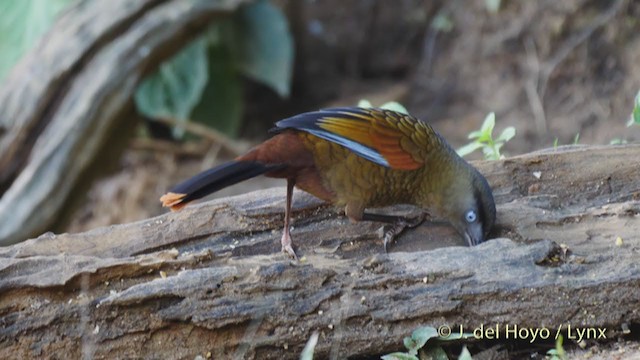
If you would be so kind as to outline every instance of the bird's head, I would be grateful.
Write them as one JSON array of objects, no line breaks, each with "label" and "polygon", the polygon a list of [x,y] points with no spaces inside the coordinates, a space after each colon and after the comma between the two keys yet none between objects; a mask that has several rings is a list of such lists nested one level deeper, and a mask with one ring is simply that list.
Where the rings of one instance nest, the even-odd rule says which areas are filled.
[{"label": "bird's head", "polygon": [[444,216],[465,239],[469,246],[474,246],[484,242],[495,222],[496,214],[496,210],[492,191],[486,179],[474,168],[467,164],[469,171],[458,172],[457,176],[450,184],[447,200],[444,201]]}]

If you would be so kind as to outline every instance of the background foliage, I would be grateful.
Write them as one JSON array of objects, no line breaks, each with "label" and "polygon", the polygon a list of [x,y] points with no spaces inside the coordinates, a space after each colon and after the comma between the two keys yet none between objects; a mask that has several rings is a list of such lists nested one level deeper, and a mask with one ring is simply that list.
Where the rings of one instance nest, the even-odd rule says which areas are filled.
[{"label": "background foliage", "polygon": [[[246,76],[270,87],[282,97],[289,95],[293,61],[293,43],[286,19],[281,11],[265,0],[261,0],[242,8],[231,19],[212,24],[207,33],[195,40],[186,48],[162,65],[160,69],[143,82],[137,92],[135,98],[138,109],[150,118],[172,118],[181,122],[192,120],[209,125],[231,136],[235,136],[240,128],[243,107],[242,92],[242,77]],[[183,131],[178,127],[173,134],[181,138]]]},{"label": "background foliage", "polygon": [[32,47],[51,25],[59,12],[73,1],[71,0],[4,0],[0,2],[0,81],[4,78],[8,72],[24,53]]},{"label": "background foliage", "polygon": [[[241,124],[243,109],[242,81],[244,76],[266,85],[282,97],[289,96],[294,54],[292,37],[289,30],[286,18],[279,9],[266,0],[258,0],[243,7],[230,19],[211,24],[208,31],[194,40],[176,55],[162,64],[158,70],[142,82],[135,96],[135,100],[138,110],[149,118],[169,118],[182,122],[193,120],[209,125],[230,136],[235,136]],[[0,4],[0,81],[24,53],[34,45],[52,24],[56,16],[74,0],[2,0]],[[174,131],[174,136],[181,138],[185,133],[179,126]]]}]

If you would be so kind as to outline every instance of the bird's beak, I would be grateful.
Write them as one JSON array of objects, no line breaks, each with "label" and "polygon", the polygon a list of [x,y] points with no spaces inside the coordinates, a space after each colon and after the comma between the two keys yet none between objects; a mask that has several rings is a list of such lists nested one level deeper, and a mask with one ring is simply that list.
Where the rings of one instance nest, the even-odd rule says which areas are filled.
[{"label": "bird's beak", "polygon": [[484,241],[484,235],[481,226],[472,226],[467,228],[464,232],[464,236],[466,241],[469,246],[474,246],[478,245]]}]

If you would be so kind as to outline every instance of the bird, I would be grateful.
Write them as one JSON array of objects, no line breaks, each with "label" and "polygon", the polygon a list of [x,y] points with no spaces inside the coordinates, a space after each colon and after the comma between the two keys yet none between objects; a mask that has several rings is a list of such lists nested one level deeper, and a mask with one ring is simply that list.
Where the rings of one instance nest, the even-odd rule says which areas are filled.
[{"label": "bird", "polygon": [[[389,242],[406,227],[411,227],[422,222],[426,215],[446,220],[466,241],[470,247],[485,241],[495,222],[496,211],[492,190],[485,177],[475,168],[458,155],[442,136],[427,123],[405,113],[379,108],[341,107],[303,113],[278,121],[272,130],[273,136],[235,159],[203,172],[175,186],[160,198],[163,205],[177,211],[190,202],[242,181],[261,175],[287,180],[283,235],[281,239],[282,251],[297,260],[290,233],[291,209],[294,186],[338,207],[352,221],[374,221],[393,224],[385,234],[384,242],[385,252]],[[413,218],[373,213],[367,210],[397,204],[409,204],[419,207],[424,215]]]}]

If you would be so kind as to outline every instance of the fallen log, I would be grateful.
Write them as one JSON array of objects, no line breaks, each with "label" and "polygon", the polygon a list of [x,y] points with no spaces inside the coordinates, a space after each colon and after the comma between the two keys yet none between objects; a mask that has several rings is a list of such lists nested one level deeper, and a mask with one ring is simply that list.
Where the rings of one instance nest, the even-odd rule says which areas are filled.
[{"label": "fallen log", "polygon": [[[492,184],[498,205],[498,222],[491,241],[469,249],[448,225],[435,222],[407,231],[386,255],[378,235],[379,223],[351,223],[315,198],[300,192],[295,192],[293,238],[302,261],[295,263],[279,252],[285,190],[281,187],[194,205],[177,212],[134,223],[111,226],[77,234],[49,234],[0,250],[0,357],[191,358],[199,356],[216,358],[295,359],[313,332],[321,334],[315,353],[320,358],[341,358],[379,354],[401,349],[401,339],[420,325],[443,326],[470,331],[480,326],[499,326],[503,336],[510,334],[506,326],[567,332],[568,327],[590,329],[608,339],[624,335],[622,330],[640,325],[640,168],[639,145],[567,148],[476,164]],[[400,206],[390,211],[413,211]]]}]

